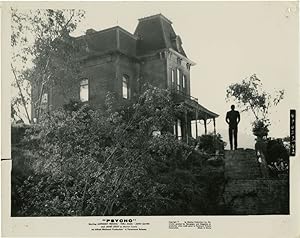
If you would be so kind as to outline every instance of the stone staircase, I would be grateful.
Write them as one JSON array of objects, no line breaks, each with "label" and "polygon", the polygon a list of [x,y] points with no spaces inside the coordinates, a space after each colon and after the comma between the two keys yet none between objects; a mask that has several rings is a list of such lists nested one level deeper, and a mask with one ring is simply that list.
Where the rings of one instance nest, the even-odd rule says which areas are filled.
[{"label": "stone staircase", "polygon": [[239,149],[235,151],[225,151],[225,177],[226,181],[223,193],[223,202],[228,209],[228,213],[234,215],[246,215],[289,214],[289,183],[288,179],[272,179],[265,177],[261,171],[260,163],[258,162],[255,151],[250,149]]},{"label": "stone staircase", "polygon": [[260,165],[256,157],[255,151],[248,149],[246,150],[240,149],[233,151],[225,151],[225,175],[227,179],[241,180],[256,179],[261,179],[262,175],[260,169]]}]

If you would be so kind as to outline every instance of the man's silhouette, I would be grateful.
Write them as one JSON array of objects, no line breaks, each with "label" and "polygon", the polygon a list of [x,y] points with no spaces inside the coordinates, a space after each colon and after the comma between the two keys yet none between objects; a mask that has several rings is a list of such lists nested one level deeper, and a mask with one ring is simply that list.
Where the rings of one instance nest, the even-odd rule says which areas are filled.
[{"label": "man's silhouette", "polygon": [[233,142],[232,140],[234,135],[234,145],[235,151],[237,148],[237,140],[238,124],[240,121],[240,116],[239,112],[234,110],[235,108],[235,106],[233,104],[231,107],[231,111],[228,111],[226,115],[226,121],[229,125],[229,133],[230,149],[233,150]]}]

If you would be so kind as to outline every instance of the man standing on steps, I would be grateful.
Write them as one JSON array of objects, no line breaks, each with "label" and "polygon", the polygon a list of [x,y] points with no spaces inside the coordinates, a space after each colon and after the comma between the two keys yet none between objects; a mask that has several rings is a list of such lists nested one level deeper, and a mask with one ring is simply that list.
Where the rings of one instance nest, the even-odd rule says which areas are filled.
[{"label": "man standing on steps", "polygon": [[240,116],[239,112],[234,110],[235,108],[235,106],[233,105],[231,105],[231,111],[228,111],[226,115],[226,121],[229,125],[229,133],[230,149],[233,150],[233,135],[234,137],[234,148],[236,151],[237,147],[237,140],[238,124],[240,121]]}]

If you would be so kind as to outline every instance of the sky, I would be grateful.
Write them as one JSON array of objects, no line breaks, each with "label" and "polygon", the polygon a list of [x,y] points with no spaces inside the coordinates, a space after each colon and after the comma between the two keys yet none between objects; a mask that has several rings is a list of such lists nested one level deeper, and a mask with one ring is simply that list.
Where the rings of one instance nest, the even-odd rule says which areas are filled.
[{"label": "sky", "polygon": [[[191,68],[191,95],[198,98],[199,103],[220,115],[217,121],[217,130],[227,141],[227,125],[225,121],[226,113],[234,102],[226,102],[226,88],[231,84],[239,82],[255,73],[261,80],[266,91],[274,94],[276,90],[285,89],[285,97],[278,106],[270,112],[271,125],[269,135],[273,137],[283,137],[289,135],[289,110],[297,107],[299,87],[298,74],[298,28],[298,8],[295,2],[106,2],[102,3],[85,3],[86,17],[76,30],[75,35],[83,35],[88,28],[99,30],[118,25],[133,33],[138,23],[139,18],[161,13],[173,22],[173,27],[176,33],[181,37],[186,55],[197,64]],[[253,143],[254,138],[251,131],[251,122],[253,118],[250,113],[242,112],[241,117],[241,122],[239,126],[240,142],[240,147],[250,147]],[[212,124],[208,129],[212,131]]]},{"label": "sky", "polygon": [[[172,21],[175,32],[181,37],[184,49],[189,59],[197,63],[191,69],[191,95],[197,98],[199,103],[214,112],[220,115],[217,119],[217,130],[228,143],[227,126],[225,119],[226,113],[234,102],[225,100],[226,96],[226,90],[230,84],[239,82],[255,73],[261,79],[264,89],[272,94],[277,90],[281,89],[285,90],[284,98],[277,107],[272,109],[270,114],[271,124],[269,136],[274,137],[286,137],[289,133],[289,110],[297,107],[299,98],[299,87],[298,72],[299,62],[298,55],[299,51],[298,46],[299,42],[298,33],[299,28],[298,21],[298,7],[296,2],[216,2],[212,1],[202,2],[155,2],[72,2],[62,5],[62,3],[51,3],[54,8],[78,8],[86,10],[86,17],[78,26],[73,35],[83,35],[87,29],[92,28],[96,30],[101,30],[118,25],[130,32],[133,33],[138,23],[137,19],[160,13]],[[239,128],[239,147],[253,147],[254,137],[251,130],[251,123],[254,119],[250,113],[242,112]],[[211,122],[208,126],[209,131],[214,130]]]}]

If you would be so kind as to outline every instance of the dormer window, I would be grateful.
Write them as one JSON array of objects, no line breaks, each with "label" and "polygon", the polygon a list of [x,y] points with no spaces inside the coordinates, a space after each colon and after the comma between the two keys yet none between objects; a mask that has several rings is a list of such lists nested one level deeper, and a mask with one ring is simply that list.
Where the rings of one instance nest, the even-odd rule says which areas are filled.
[{"label": "dormer window", "polygon": [[181,47],[182,43],[181,39],[179,35],[177,35],[176,38],[176,47],[178,52],[181,52]]},{"label": "dormer window", "polygon": [[186,67],[189,71],[190,70],[190,66],[192,66],[188,63],[187,62]]},{"label": "dormer window", "polygon": [[177,52],[182,53],[182,43],[181,39],[179,35],[175,35],[171,34],[170,37],[172,44],[173,47]]},{"label": "dormer window", "polygon": [[122,80],[122,95],[124,99],[129,99],[130,94],[129,85],[129,77],[127,75],[123,75]]},{"label": "dormer window", "polygon": [[181,63],[182,59],[178,57],[177,60],[177,64],[180,65],[181,65]]}]

